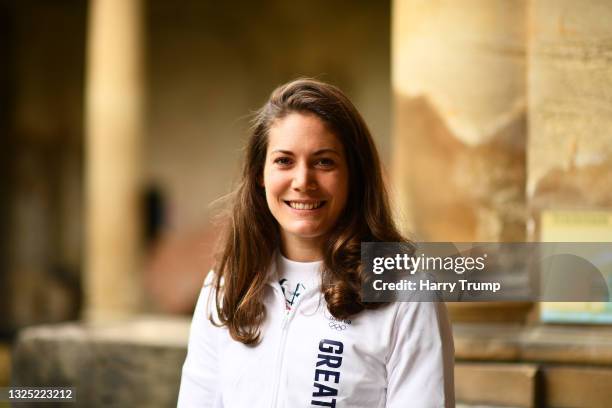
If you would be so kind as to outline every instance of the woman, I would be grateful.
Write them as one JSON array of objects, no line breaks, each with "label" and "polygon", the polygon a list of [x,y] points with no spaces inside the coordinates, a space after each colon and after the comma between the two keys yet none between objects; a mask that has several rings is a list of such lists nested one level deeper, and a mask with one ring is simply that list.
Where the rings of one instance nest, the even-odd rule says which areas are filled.
[{"label": "woman", "polygon": [[364,278],[360,263],[360,243],[366,241],[390,242],[405,241],[393,223],[376,150],[368,129],[357,110],[337,87],[314,80],[300,79],[278,87],[258,113],[247,147],[241,183],[237,189],[224,246],[215,271],[208,276],[194,313],[187,356],[183,369],[178,406],[231,407],[454,407],[452,339],[443,304],[422,302],[372,303],[361,302],[360,289]]}]

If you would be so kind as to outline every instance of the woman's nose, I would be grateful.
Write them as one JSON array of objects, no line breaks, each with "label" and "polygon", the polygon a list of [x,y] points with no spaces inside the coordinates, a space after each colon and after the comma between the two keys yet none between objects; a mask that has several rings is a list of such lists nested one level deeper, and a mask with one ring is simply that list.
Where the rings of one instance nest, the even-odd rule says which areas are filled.
[{"label": "woman's nose", "polygon": [[312,169],[308,168],[308,166],[303,165],[296,167],[292,183],[293,189],[297,191],[309,191],[316,190],[317,186],[316,180],[313,173]]}]

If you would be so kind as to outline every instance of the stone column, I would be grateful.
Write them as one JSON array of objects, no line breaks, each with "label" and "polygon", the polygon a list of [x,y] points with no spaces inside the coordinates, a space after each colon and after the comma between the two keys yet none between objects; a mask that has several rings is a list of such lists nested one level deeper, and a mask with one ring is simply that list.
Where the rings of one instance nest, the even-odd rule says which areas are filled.
[{"label": "stone column", "polygon": [[[541,235],[537,229],[540,212],[548,210],[583,210],[612,211],[612,41],[612,3],[604,0],[586,0],[579,3],[569,0],[536,0],[531,3],[532,34],[529,53],[530,68],[529,83],[529,106],[530,124],[529,128],[528,195],[532,212],[532,235],[537,238]],[[585,240],[574,235],[573,240]]]},{"label": "stone column", "polygon": [[454,1],[396,0],[393,8],[392,77],[396,111],[394,127],[395,179],[404,206],[411,209],[412,229],[419,239],[441,241],[520,241],[525,238],[525,214],[526,66],[525,62],[526,8],[524,1],[478,0],[459,2]]},{"label": "stone column", "polygon": [[[525,198],[527,121],[526,116],[526,35],[527,7],[525,1],[484,0],[457,1],[397,0],[393,2],[392,31],[392,82],[395,106],[394,133],[394,180],[401,209],[409,221],[406,228],[414,239],[422,241],[489,242],[524,241],[526,234],[526,202]],[[511,314],[490,312],[488,319],[506,318]]]},{"label": "stone column", "polygon": [[90,4],[87,51],[86,93],[86,251],[84,259],[86,300],[85,318],[97,320],[115,318],[131,314],[138,310],[141,300],[140,280],[141,258],[140,198],[141,180],[141,157],[143,129],[143,75],[142,2],[138,0],[91,0]]}]

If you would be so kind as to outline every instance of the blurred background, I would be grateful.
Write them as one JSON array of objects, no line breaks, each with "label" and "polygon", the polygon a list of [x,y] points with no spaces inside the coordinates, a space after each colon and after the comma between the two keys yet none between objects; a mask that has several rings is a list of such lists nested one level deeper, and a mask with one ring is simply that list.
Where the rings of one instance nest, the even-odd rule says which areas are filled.
[{"label": "blurred background", "polygon": [[[218,226],[214,218],[225,205],[222,200],[237,180],[250,117],[277,85],[308,75],[342,88],[365,117],[375,138],[390,183],[399,225],[417,240],[469,242],[580,241],[612,242],[612,2],[601,0],[440,0],[265,2],[236,1],[226,4],[204,0],[0,0],[0,225],[4,239],[0,240],[0,386],[75,386],[80,406],[174,406],[185,350],[189,320],[204,275],[212,265]],[[605,407],[612,399],[612,309],[608,303],[536,304],[514,303],[449,304],[455,330],[457,400],[464,404],[504,406]]]}]

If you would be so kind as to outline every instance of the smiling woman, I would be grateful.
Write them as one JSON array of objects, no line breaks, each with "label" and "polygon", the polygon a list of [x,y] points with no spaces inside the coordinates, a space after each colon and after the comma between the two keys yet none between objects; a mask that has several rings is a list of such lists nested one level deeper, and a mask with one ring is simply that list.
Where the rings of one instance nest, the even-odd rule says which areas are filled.
[{"label": "smiling woman", "polygon": [[365,277],[360,259],[362,242],[405,242],[392,220],[378,156],[367,126],[354,106],[338,88],[318,81],[300,79],[277,88],[257,114],[247,146],[241,182],[235,194],[222,252],[214,271],[209,274],[194,312],[187,357],[184,365],[178,407],[306,407],[315,406],[364,408],[379,407],[454,407],[452,336],[443,303],[415,302],[387,304],[362,301],[360,290]]},{"label": "smiling woman", "polygon": [[340,141],[316,115],[303,113],[291,113],[286,117],[278,120],[270,127],[266,162],[264,167],[263,184],[269,209],[280,226],[281,244],[281,252],[290,259],[298,261],[311,261],[321,259],[324,240],[328,232],[333,228],[346,204],[348,192],[348,168],[343,147]]}]

